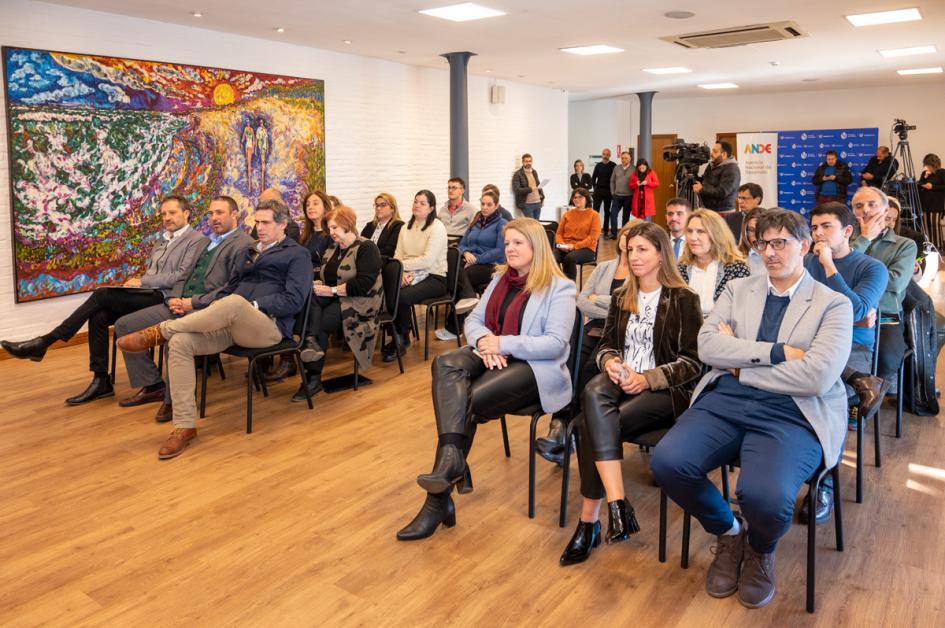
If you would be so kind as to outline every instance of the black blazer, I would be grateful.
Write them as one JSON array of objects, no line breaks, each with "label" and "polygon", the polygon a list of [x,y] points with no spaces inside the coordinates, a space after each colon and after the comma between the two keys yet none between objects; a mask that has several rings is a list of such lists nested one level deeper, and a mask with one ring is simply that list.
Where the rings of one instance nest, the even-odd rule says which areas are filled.
[{"label": "black blazer", "polygon": [[[654,356],[656,367],[643,373],[651,390],[670,389],[674,415],[678,418],[689,406],[691,394],[695,384],[702,372],[702,364],[698,355],[698,334],[703,322],[699,296],[688,288],[664,288],[660,295],[653,331]],[[596,362],[602,373],[606,372],[603,366],[605,359],[622,356],[629,313],[621,307],[625,288],[621,287],[614,291],[596,356]]]},{"label": "black blazer", "polygon": [[[383,258],[393,258],[395,253],[400,231],[404,224],[402,220],[391,220],[385,226],[377,241],[377,246]],[[371,240],[375,232],[375,225],[374,221],[370,221],[365,225],[360,234],[365,239]]]},{"label": "black blazer", "polygon": [[[835,176],[837,177],[835,181],[837,188],[837,195],[841,198],[845,198],[847,193],[847,188],[852,182],[852,174],[848,165],[844,161],[837,159],[835,167]],[[812,178],[812,183],[817,186],[816,193],[819,195],[824,182],[825,170],[828,166],[826,161],[818,166]]]},{"label": "black blazer", "polygon": [[592,183],[590,174],[585,172],[580,175],[574,173],[570,175],[570,184],[572,191],[578,188],[583,188],[591,192]]}]

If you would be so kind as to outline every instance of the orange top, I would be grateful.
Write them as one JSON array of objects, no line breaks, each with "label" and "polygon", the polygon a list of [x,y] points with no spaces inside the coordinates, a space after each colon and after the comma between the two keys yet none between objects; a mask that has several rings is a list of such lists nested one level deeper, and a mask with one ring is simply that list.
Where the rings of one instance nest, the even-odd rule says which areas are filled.
[{"label": "orange top", "polygon": [[587,249],[596,250],[601,230],[601,225],[598,212],[588,208],[583,210],[571,209],[563,215],[555,236],[556,243],[572,245],[574,249]]}]

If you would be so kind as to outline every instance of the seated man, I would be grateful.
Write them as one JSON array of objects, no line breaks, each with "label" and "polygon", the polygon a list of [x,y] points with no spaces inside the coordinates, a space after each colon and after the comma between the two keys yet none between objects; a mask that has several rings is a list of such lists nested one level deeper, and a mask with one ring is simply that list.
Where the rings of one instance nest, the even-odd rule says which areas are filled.
[{"label": "seated man", "polygon": [[[255,243],[238,225],[239,209],[235,200],[228,196],[217,196],[210,203],[208,211],[209,221],[212,231],[209,244],[199,255],[190,274],[176,283],[169,296],[164,302],[121,317],[115,324],[115,334],[119,337],[209,306],[225,286],[240,273]],[[139,389],[133,396],[120,400],[119,405],[123,407],[135,406],[152,402],[163,402],[156,415],[157,422],[169,422],[173,416],[170,392],[153,360],[145,353],[125,353],[124,359],[131,386]]]},{"label": "seated man", "polygon": [[256,222],[259,239],[256,258],[246,262],[240,277],[218,293],[218,298],[210,306],[177,319],[166,321],[120,338],[118,347],[127,352],[141,352],[158,345],[168,342],[168,367],[175,428],[159,451],[159,459],[177,457],[196,436],[195,421],[196,417],[194,356],[218,353],[235,344],[245,347],[258,348],[270,346],[292,337],[294,322],[313,286],[313,274],[310,253],[284,234],[289,217],[285,206],[275,201],[265,201],[256,207]]},{"label": "seated man", "polygon": [[[822,463],[831,468],[838,463],[847,423],[847,397],[840,376],[849,355],[853,320],[851,301],[814,280],[803,268],[804,257],[810,249],[810,231],[799,213],[775,209],[758,218],[758,238],[753,245],[764,255],[767,275],[756,275],[729,283],[699,332],[699,357],[713,369],[701,379],[693,395],[694,402],[656,447],[651,463],[654,478],[671,499],[697,518],[707,532],[718,536],[714,559],[708,570],[706,588],[712,597],[726,597],[738,591],[741,604],[753,609],[768,604],[775,594],[774,553],[778,540],[789,530],[798,489]],[[737,516],[706,474],[739,458],[741,466],[736,493],[742,511]]]},{"label": "seated man", "polygon": [[902,362],[906,348],[901,321],[903,300],[912,277],[918,251],[915,241],[896,235],[895,231],[886,225],[886,217],[889,207],[888,197],[877,187],[860,187],[853,196],[852,205],[858,222],[859,232],[851,243],[852,248],[878,260],[887,267],[889,280],[879,303],[879,318],[881,322],[878,375],[886,379],[892,379]]},{"label": "seated man", "polygon": [[157,242],[146,263],[144,275],[128,279],[122,287],[98,287],[90,297],[56,328],[47,334],[21,342],[2,341],[2,348],[15,357],[26,358],[37,362],[42,360],[49,346],[57,340],[68,341],[88,322],[89,367],[93,374],[93,380],[83,393],[66,399],[67,405],[76,405],[115,395],[108,372],[109,363],[109,327],[121,316],[162,302],[176,282],[189,274],[199,253],[207,241],[204,236],[190,228],[191,207],[185,197],[173,195],[161,200],[160,209],[164,232]]}]

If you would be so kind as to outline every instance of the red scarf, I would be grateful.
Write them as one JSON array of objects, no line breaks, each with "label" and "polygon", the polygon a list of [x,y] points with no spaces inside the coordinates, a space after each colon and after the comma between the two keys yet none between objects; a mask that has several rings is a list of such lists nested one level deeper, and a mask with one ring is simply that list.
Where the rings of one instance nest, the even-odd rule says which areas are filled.
[{"label": "red scarf", "polygon": [[[521,276],[510,266],[497,283],[489,300],[486,308],[485,325],[496,336],[509,335],[520,335],[519,323],[522,312],[528,300],[529,295],[524,290],[528,275]],[[500,330],[499,321],[502,306],[511,288],[516,288],[521,291],[514,296],[505,311],[502,325]]]}]

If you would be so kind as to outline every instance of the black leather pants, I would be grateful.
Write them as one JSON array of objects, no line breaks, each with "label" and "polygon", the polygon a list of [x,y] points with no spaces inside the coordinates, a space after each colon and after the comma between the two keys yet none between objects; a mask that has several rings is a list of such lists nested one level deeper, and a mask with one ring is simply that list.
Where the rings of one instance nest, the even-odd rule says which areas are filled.
[{"label": "black leather pants", "polygon": [[584,420],[579,426],[579,443],[578,454],[582,496],[591,499],[605,498],[605,492],[595,465],[595,461],[619,460],[623,458],[623,443],[640,434],[670,426],[674,423],[672,400],[669,390],[650,391],[646,390],[637,395],[628,395],[612,382],[605,372],[592,378],[582,393]]}]

